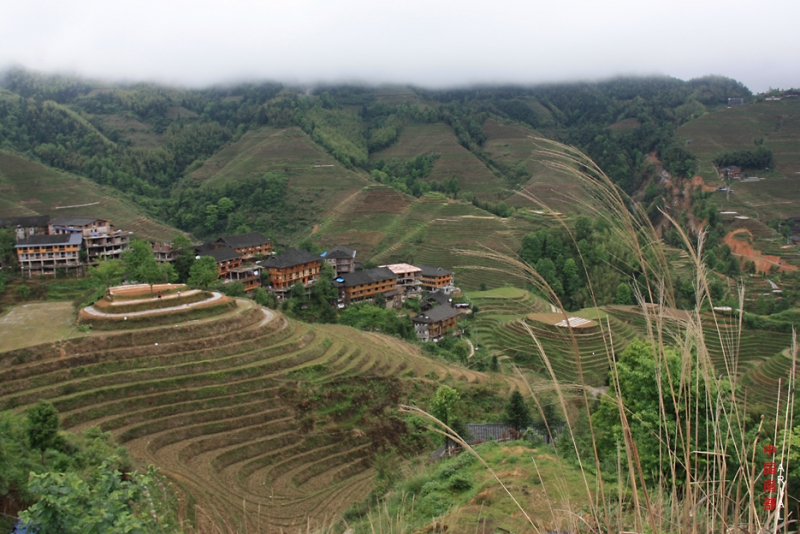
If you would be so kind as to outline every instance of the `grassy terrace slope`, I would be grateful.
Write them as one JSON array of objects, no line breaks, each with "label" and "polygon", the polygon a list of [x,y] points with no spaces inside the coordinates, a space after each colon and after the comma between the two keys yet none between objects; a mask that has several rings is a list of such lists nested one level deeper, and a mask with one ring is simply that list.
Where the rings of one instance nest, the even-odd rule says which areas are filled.
[{"label": "grassy terrace slope", "polygon": [[[534,131],[513,123],[506,124],[494,119],[488,119],[483,126],[488,138],[484,148],[494,160],[512,168],[522,163],[531,176],[524,185],[523,190],[551,209],[565,213],[578,210],[579,206],[576,200],[586,200],[584,192],[574,178],[545,166],[542,157],[533,152],[540,149],[530,137],[542,135]],[[505,201],[511,205],[531,207],[531,202],[520,195],[513,194]]]},{"label": "grassy terrace slope", "polygon": [[[162,241],[170,241],[179,231],[149,218],[133,203],[124,199],[121,193],[99,185],[85,178],[49,168],[20,156],[0,151],[0,215],[17,216],[42,214],[53,217],[68,216],[81,216],[100,217],[110,219],[115,228],[135,232],[137,236],[147,239]],[[64,207],[88,204],[80,207],[64,208]]]},{"label": "grassy terrace slope", "polygon": [[420,154],[433,153],[441,155],[434,164],[433,169],[427,180],[442,183],[456,174],[461,191],[474,193],[481,197],[495,198],[496,193],[502,194],[505,187],[502,180],[496,176],[474,155],[460,145],[451,127],[443,123],[433,124],[408,124],[403,130],[398,141],[393,145],[370,156],[370,161],[407,161]]},{"label": "grassy terrace slope", "polygon": [[[255,306],[251,301],[239,301],[236,307],[214,317],[167,326],[90,336],[0,354],[0,409],[23,409],[41,399],[50,399],[62,414],[64,427],[76,429],[96,424],[113,433],[137,457],[161,467],[183,494],[184,513],[191,517],[197,504],[213,517],[231,524],[241,532],[291,532],[336,519],[346,508],[363,497],[372,487],[371,457],[384,439],[393,439],[377,415],[403,401],[428,399],[439,381],[488,382],[488,375],[435,362],[420,355],[415,348],[395,339],[338,326],[316,326],[300,323]],[[492,389],[505,392],[519,385],[510,379],[492,383]]]},{"label": "grassy terrace slope", "polygon": [[721,195],[715,195],[715,200],[723,207],[744,212],[766,220],[775,217],[797,216],[800,212],[800,145],[800,102],[796,98],[773,102],[762,102],[720,110],[691,121],[680,127],[677,133],[680,137],[692,140],[687,147],[699,157],[699,173],[712,184],[719,181],[713,169],[712,159],[724,151],[754,148],[753,138],[763,137],[765,146],[774,151],[775,167],[772,171],[757,170],[750,173],[767,179],[761,181],[740,183],[734,182],[735,195],[729,202]]},{"label": "grassy terrace slope", "polygon": [[372,259],[381,263],[404,262],[439,266],[450,269],[455,268],[457,285],[469,289],[477,289],[483,282],[490,288],[501,286],[506,283],[523,284],[522,280],[508,272],[486,274],[481,271],[462,268],[475,265],[502,268],[502,264],[490,263],[486,260],[459,255],[453,251],[461,248],[479,250],[484,246],[505,252],[518,250],[523,236],[534,228],[530,222],[520,218],[504,219],[478,209],[466,202],[432,198],[413,199],[385,186],[375,185],[366,188],[339,205],[320,226],[317,236],[322,247],[342,242],[357,249],[359,260]]}]

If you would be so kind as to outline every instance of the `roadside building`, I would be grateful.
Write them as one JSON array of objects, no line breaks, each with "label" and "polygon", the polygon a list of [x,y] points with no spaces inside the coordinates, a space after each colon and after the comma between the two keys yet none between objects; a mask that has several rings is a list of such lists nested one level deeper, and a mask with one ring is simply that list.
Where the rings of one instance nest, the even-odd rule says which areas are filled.
[{"label": "roadside building", "polygon": [[57,275],[57,270],[62,269],[68,272],[72,268],[81,268],[80,251],[83,236],[77,233],[72,234],[46,235],[33,235],[21,240],[16,243],[15,248],[18,262],[23,274],[32,277],[34,273],[43,276]]},{"label": "roadside building", "polygon": [[11,217],[4,217],[0,218],[0,228],[5,228],[15,232],[15,240],[18,241],[34,235],[46,235],[48,232],[48,227],[50,219],[47,215],[42,216],[39,215],[35,216]]},{"label": "roadside building", "polygon": [[739,179],[743,178],[744,174],[741,168],[737,166],[728,166],[723,168],[719,168],[718,170],[720,178]]},{"label": "roadside building", "polygon": [[300,281],[305,287],[309,287],[318,279],[321,269],[322,259],[318,256],[303,250],[286,248],[284,252],[256,263],[266,271],[269,288],[279,298],[284,298],[294,284]]},{"label": "roadside building", "polygon": [[250,233],[223,236],[218,239],[215,244],[228,246],[232,248],[241,255],[244,261],[255,261],[257,256],[266,256],[272,253],[273,249],[272,240],[266,237],[259,232],[255,231]]},{"label": "roadside building", "polygon": [[332,266],[336,272],[337,276],[354,272],[356,268],[355,264],[356,250],[343,246],[336,246],[320,255],[324,260],[324,261]]},{"label": "roadside building", "polygon": [[453,272],[439,267],[433,267],[421,265],[417,266],[420,270],[419,276],[423,290],[434,291],[440,289],[449,294],[454,288]]},{"label": "roadside building", "polygon": [[458,311],[448,305],[439,305],[412,318],[416,334],[420,341],[438,341],[446,334],[457,329],[457,319],[459,315]]},{"label": "roadside building", "polygon": [[48,229],[48,233],[51,235],[78,233],[85,237],[95,234],[106,234],[112,232],[112,226],[109,220],[89,217],[58,217],[49,222]]},{"label": "roadside building", "polygon": [[397,290],[402,294],[409,296],[413,296],[422,292],[422,283],[420,279],[421,268],[405,263],[398,263],[379,266],[384,267],[392,271],[397,277]]},{"label": "roadside building", "polygon": [[380,293],[386,300],[387,307],[392,307],[397,300],[399,293],[396,287],[397,275],[386,267],[348,273],[336,278],[332,284],[339,290],[339,307],[345,307],[357,302],[372,301]]}]

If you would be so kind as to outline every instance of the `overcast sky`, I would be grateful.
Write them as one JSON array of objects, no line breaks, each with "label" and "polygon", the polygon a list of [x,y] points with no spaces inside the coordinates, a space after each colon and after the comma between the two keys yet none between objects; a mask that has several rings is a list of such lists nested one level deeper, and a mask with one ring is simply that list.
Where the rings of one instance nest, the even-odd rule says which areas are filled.
[{"label": "overcast sky", "polygon": [[254,79],[301,83],[352,81],[375,83],[406,83],[434,87],[484,83],[531,83],[601,78],[630,74],[664,74],[685,79],[714,73],[736,78],[757,93],[772,87],[800,87],[800,0],[763,0],[759,2],[736,0],[508,0],[504,1],[386,0],[221,0],[2,0],[0,14],[0,68],[16,65],[45,72],[77,73],[88,77],[134,81],[142,80],[194,86]]}]

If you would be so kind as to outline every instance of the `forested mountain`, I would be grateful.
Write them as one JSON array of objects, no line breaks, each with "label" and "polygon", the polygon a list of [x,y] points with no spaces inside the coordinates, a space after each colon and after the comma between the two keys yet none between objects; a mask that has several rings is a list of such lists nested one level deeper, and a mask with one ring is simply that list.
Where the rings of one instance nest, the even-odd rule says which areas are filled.
[{"label": "forested mountain", "polygon": [[488,87],[436,91],[405,87],[320,86],[310,91],[272,83],[246,84],[191,90],[147,84],[117,85],[61,76],[45,76],[17,69],[4,73],[0,95],[0,147],[47,165],[75,173],[125,193],[153,217],[200,237],[251,227],[286,240],[305,235],[342,201],[371,183],[381,182],[417,198],[432,190],[472,200],[480,207],[494,211],[518,189],[538,180],[536,163],[530,154],[514,159],[491,144],[491,125],[515,123],[528,131],[581,147],[629,194],[637,190],[653,173],[644,155],[656,151],[665,167],[676,175],[692,175],[696,158],[674,139],[676,127],[733,97],[751,98],[749,89],[727,78],[709,77],[686,82],[671,78],[622,78],[594,84],[583,83],[525,87]]}]

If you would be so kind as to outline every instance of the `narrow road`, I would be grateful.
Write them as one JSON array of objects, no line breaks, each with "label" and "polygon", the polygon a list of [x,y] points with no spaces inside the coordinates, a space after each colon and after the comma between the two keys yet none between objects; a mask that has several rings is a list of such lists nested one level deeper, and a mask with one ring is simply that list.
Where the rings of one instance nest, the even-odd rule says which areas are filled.
[{"label": "narrow road", "polygon": [[119,313],[106,313],[99,311],[92,306],[89,306],[83,309],[89,314],[96,317],[117,318],[121,316],[133,317],[138,316],[156,315],[178,310],[185,310],[210,303],[218,300],[222,298],[222,293],[216,292],[212,292],[212,296],[205,300],[182,305],[151,310],[146,310],[137,312]]}]

